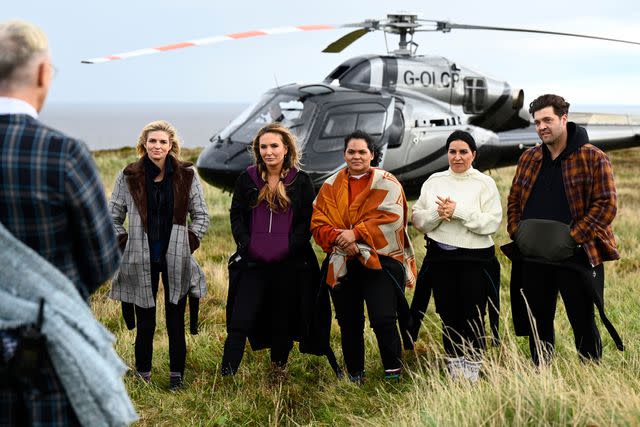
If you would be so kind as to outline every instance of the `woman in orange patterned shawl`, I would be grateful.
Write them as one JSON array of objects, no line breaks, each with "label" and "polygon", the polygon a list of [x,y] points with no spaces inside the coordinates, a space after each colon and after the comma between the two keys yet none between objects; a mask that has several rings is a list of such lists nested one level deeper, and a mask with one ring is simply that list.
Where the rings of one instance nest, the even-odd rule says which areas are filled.
[{"label": "woman in orange patterned shawl", "polygon": [[345,138],[344,158],[348,166],[327,179],[321,188],[315,201],[311,225],[311,230],[315,240],[328,255],[322,268],[330,289],[341,331],[342,349],[348,373],[353,381],[361,382],[364,378],[364,302],[366,302],[371,326],[375,332],[385,372],[386,378],[398,378],[401,372],[401,343],[397,325],[399,305],[407,305],[403,294],[404,286],[414,286],[416,269],[413,249],[406,230],[407,222],[407,206],[403,188],[393,175],[381,169],[371,167],[378,164],[380,155],[368,133],[356,131]]}]

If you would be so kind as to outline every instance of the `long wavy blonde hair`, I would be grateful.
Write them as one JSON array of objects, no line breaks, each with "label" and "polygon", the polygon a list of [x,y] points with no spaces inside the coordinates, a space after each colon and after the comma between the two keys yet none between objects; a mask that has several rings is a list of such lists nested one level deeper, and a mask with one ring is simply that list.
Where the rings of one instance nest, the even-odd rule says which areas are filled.
[{"label": "long wavy blonde hair", "polygon": [[259,141],[264,134],[271,133],[279,135],[284,145],[287,149],[280,174],[280,180],[272,191],[268,184],[263,186],[258,195],[256,206],[264,200],[272,211],[285,211],[291,204],[290,198],[288,197],[284,183],[284,179],[292,168],[300,169],[300,160],[297,145],[297,140],[295,136],[288,128],[277,122],[273,122],[260,129],[253,139],[251,148],[254,161],[258,168],[258,172],[264,181],[268,182],[267,167],[260,154]]}]

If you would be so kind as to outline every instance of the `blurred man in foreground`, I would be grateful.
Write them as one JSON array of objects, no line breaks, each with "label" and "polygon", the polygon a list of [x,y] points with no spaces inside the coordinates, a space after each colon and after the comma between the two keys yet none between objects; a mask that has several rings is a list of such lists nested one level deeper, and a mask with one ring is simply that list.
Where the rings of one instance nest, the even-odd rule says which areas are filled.
[{"label": "blurred man in foreground", "polygon": [[[102,283],[110,278],[118,266],[120,257],[101,182],[90,153],[85,144],[47,127],[38,121],[38,113],[43,107],[55,70],[51,62],[46,35],[40,29],[24,21],[0,22],[0,256],[5,260],[0,277],[0,411],[3,423],[27,425],[121,425],[136,418],[120,379],[125,368],[111,348],[113,338],[92,316],[85,299]],[[109,411],[107,405],[115,403],[118,410]],[[92,355],[93,360],[83,360]]]}]

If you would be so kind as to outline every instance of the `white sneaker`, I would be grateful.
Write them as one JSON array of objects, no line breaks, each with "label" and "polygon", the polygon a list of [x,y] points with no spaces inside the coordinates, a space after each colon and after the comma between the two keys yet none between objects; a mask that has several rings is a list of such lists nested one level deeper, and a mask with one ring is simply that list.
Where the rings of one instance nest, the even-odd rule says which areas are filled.
[{"label": "white sneaker", "polygon": [[464,362],[464,370],[463,374],[464,378],[468,380],[473,383],[477,382],[479,378],[479,374],[482,366],[482,361],[476,361],[465,359]]},{"label": "white sneaker", "polygon": [[459,357],[455,358],[446,358],[446,364],[449,375],[452,379],[459,379],[465,377],[465,361],[464,357]]}]

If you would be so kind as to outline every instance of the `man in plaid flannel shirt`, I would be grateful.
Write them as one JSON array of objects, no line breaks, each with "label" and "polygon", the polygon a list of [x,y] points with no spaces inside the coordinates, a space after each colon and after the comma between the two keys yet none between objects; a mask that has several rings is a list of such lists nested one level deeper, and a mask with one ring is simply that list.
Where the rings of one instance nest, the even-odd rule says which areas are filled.
[{"label": "man in plaid flannel shirt", "polygon": [[[26,22],[12,21],[0,24],[0,222],[15,236],[38,253],[67,276],[85,298],[113,275],[119,264],[120,258],[102,184],[89,151],[85,144],[48,127],[38,121],[38,113],[43,106],[55,70],[51,62],[46,36],[40,29]],[[47,356],[35,380],[32,385],[24,385],[20,378],[9,381],[9,367],[19,340],[14,333],[0,330],[0,365],[6,375],[0,381],[0,425],[72,425],[78,422]]]},{"label": "man in plaid flannel shirt", "polygon": [[[547,94],[539,97],[530,104],[529,112],[533,116],[537,133],[543,143],[523,153],[519,160],[508,198],[508,234],[514,238],[523,219],[544,219],[568,224],[575,248],[573,257],[554,263],[540,263],[525,259],[518,266],[514,260],[512,279],[512,304],[518,305],[523,294],[533,319],[528,319],[525,309],[518,313],[514,310],[514,322],[518,335],[529,335],[532,359],[537,363],[549,361],[554,349],[554,320],[558,291],[562,297],[574,334],[576,348],[582,359],[596,361],[601,358],[602,346],[594,315],[594,301],[608,329],[613,335],[602,309],[604,278],[603,261],[619,259],[611,224],[617,211],[617,198],[611,163],[604,152],[590,144],[585,129],[567,120],[569,105],[561,96]],[[523,316],[528,327],[535,322],[539,341],[535,339],[535,331],[518,333],[518,318]],[[551,236],[540,236],[545,240]],[[618,348],[622,349],[621,339]]]}]

